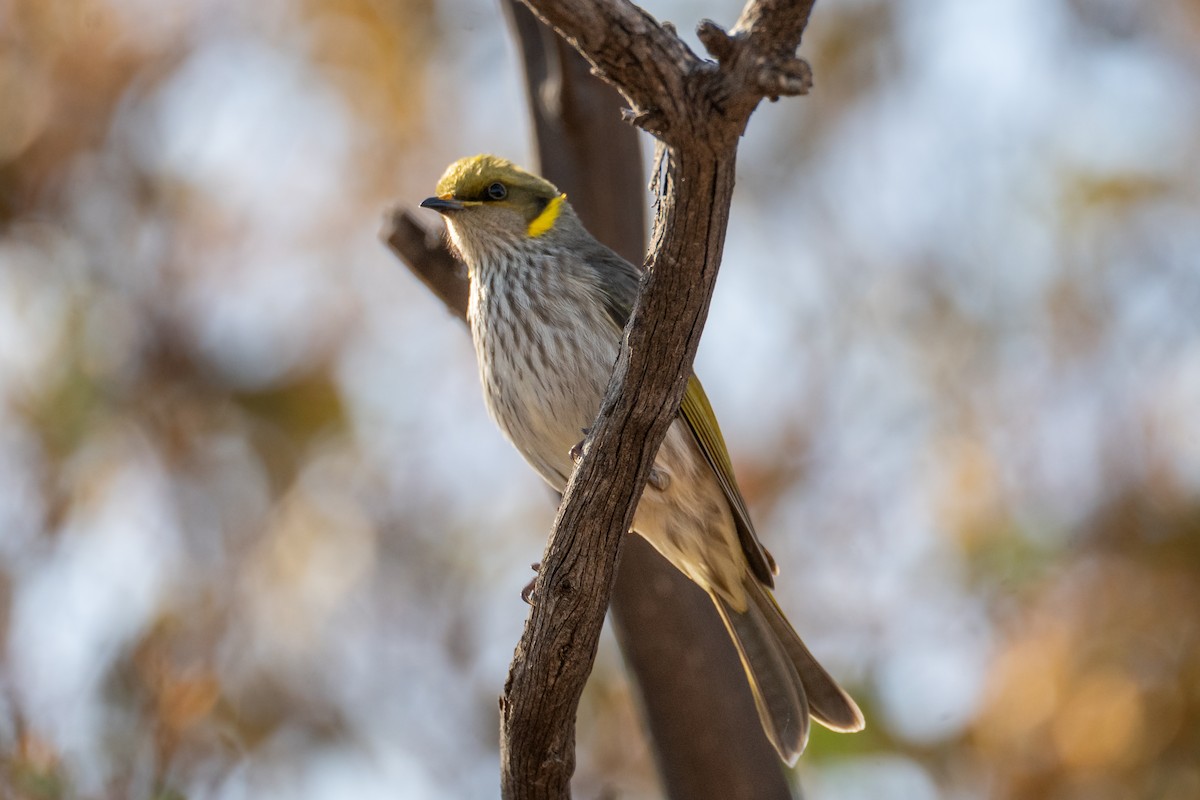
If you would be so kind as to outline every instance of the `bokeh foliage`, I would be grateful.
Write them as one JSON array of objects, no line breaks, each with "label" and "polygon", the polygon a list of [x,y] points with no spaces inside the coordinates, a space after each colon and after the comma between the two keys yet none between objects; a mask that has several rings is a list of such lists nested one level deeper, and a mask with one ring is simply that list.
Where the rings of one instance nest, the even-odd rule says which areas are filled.
[{"label": "bokeh foliage", "polygon": [[[465,333],[375,241],[379,213],[395,198],[418,202],[449,159],[484,149],[529,160],[516,64],[497,8],[464,0],[317,0],[277,3],[10,0],[0,6],[0,637],[0,797],[494,797],[496,696],[525,610],[516,599],[550,521],[549,497],[484,419]],[[720,413],[752,511],[784,570],[779,596],[808,640],[863,701],[871,727],[853,738],[818,732],[796,774],[810,797],[1196,798],[1200,788],[1200,164],[1200,12],[1188,2],[820,2],[803,46],[818,79],[811,97],[762,108],[746,133],[727,257],[698,367]],[[580,793],[652,798],[657,791],[617,653],[604,649],[580,718]],[[731,21],[725,4],[663,2],[646,6],[685,29],[701,15]]]}]

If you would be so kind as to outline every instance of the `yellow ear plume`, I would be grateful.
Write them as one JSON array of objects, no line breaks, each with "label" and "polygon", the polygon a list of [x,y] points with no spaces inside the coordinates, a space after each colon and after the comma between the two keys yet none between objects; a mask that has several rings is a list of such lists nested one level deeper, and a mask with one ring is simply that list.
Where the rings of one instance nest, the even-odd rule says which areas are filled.
[{"label": "yellow ear plume", "polygon": [[527,233],[531,238],[539,237],[547,232],[552,228],[560,213],[562,205],[566,198],[566,194],[560,194],[549,201],[541,213],[528,224]]}]

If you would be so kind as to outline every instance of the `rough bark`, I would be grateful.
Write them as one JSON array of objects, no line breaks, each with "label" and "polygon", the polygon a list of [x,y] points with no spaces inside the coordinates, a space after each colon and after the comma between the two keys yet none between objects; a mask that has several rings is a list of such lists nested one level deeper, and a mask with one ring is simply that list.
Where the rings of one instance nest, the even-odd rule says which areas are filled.
[{"label": "rough bark", "polygon": [[[737,655],[708,597],[639,537],[625,542],[611,600],[611,616],[616,637],[635,687],[666,796],[679,800],[785,800],[792,795],[775,751],[765,737]],[[505,0],[504,5],[520,45],[538,158],[538,170],[567,193],[590,232],[632,262],[640,262],[645,252],[644,173],[636,129],[620,120],[620,94],[593,74],[583,57],[516,0]]]},{"label": "rough bark", "polygon": [[[710,21],[702,21],[697,33],[718,64],[698,58],[672,32],[625,0],[524,0],[528,6],[581,52],[596,73],[616,87],[631,105],[626,118],[659,138],[666,146],[665,168],[646,275],[606,397],[582,460],[567,487],[542,562],[535,605],[516,651],[501,703],[502,791],[505,798],[567,798],[574,765],[574,717],[591,665],[625,537],[654,456],[678,408],[703,327],[722,252],[733,185],[737,140],[761,98],[804,93],[810,84],[807,66],[794,54],[813,2],[750,1],[729,33]],[[401,211],[393,225],[408,232],[388,243],[414,254],[427,239],[411,228],[412,217]],[[447,266],[426,269],[421,278],[450,306],[456,289],[442,285]]]},{"label": "rough bark", "polygon": [[[638,537],[626,542],[611,600],[613,628],[635,687],[666,796],[680,800],[786,800],[791,794],[776,754],[764,736],[737,655],[707,596]],[[520,45],[538,156],[538,171],[567,192],[589,231],[631,261],[640,262],[645,252],[644,173],[635,128],[620,120],[620,94],[591,73],[586,61],[517,0],[503,2]],[[384,231],[388,245],[454,314],[465,319],[468,288],[465,269],[451,257],[442,239],[400,208]]]},{"label": "rough bark", "polygon": [[633,107],[630,118],[667,144],[666,167],[646,274],[605,399],[581,461],[568,484],[543,558],[533,610],[517,648],[501,702],[503,796],[507,798],[567,798],[574,765],[574,717],[591,665],[624,540],[653,459],[682,399],[719,268],[733,187],[737,140],[760,99],[803,92],[808,87],[808,71],[794,55],[812,3],[751,2],[729,34],[710,21],[701,25],[703,40],[720,64],[700,60],[670,31],[630,2],[524,0],[531,9],[581,51],[599,75],[619,89]]}]

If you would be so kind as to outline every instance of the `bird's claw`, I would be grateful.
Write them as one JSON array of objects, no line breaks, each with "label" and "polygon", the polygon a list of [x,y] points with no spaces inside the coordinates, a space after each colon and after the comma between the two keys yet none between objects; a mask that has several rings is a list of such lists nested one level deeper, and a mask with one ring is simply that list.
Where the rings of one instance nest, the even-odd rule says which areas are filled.
[{"label": "bird's claw", "polygon": [[587,438],[590,433],[590,428],[584,428],[582,431],[584,438],[571,447],[569,451],[569,455],[575,465],[578,466],[586,452]]},{"label": "bird's claw", "polygon": [[535,605],[535,600],[534,591],[540,572],[541,562],[534,562],[530,567],[537,573],[534,577],[521,591],[520,595],[522,600],[531,606]]}]

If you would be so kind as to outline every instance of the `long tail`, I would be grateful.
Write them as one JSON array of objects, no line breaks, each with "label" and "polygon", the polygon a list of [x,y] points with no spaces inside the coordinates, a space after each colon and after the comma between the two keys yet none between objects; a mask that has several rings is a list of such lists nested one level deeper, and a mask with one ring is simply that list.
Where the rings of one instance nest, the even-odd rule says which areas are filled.
[{"label": "long tail", "polygon": [[862,714],[853,700],[819,664],[787,620],[772,596],[753,576],[747,575],[744,585],[749,599],[746,612],[737,612],[715,593],[710,594],[738,652],[747,676],[764,731],[774,747],[788,764],[794,764],[807,743],[810,717],[828,728],[844,732],[860,731],[865,725]]}]

